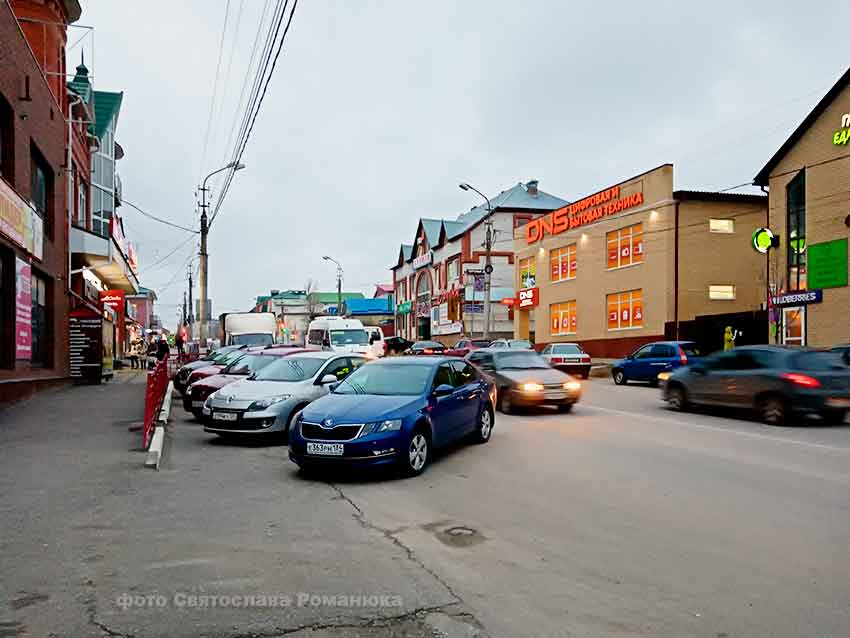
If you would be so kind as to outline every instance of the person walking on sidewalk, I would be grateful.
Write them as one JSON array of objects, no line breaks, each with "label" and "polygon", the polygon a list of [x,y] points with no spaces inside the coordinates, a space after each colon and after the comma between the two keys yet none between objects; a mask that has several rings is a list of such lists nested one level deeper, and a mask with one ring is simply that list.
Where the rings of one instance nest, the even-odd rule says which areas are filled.
[{"label": "person walking on sidewalk", "polygon": [[156,348],[156,357],[158,361],[162,361],[168,358],[170,351],[170,347],[164,335],[161,335],[157,343]]}]

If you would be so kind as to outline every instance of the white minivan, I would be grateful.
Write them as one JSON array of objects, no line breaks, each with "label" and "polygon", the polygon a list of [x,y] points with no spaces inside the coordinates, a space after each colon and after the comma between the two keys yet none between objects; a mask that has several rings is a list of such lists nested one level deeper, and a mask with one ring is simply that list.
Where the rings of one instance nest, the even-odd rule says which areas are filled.
[{"label": "white minivan", "polygon": [[309,323],[306,347],[310,349],[340,352],[358,353],[370,357],[374,356],[367,331],[359,320],[336,317],[320,317]]}]

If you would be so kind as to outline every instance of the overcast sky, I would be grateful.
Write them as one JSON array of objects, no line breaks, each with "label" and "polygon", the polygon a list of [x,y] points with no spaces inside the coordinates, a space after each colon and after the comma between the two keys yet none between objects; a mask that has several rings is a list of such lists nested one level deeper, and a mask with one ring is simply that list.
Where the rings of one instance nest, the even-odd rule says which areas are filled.
[{"label": "overcast sky", "polygon": [[[320,257],[329,253],[345,266],[345,288],[370,293],[375,282],[389,281],[400,242],[411,243],[419,217],[453,217],[479,202],[456,185],[464,180],[491,194],[535,177],[544,191],[572,200],[665,162],[674,162],[676,188],[723,189],[751,180],[800,120],[842,73],[850,60],[845,0],[800,3],[720,1],[715,3],[606,1],[386,0],[300,0],[286,45],[236,179],[210,235],[210,289],[215,313],[251,307],[253,298],[272,289],[300,288],[312,277],[324,291],[334,289],[335,270]],[[146,2],[83,0],[82,24],[95,26],[94,41],[87,37],[69,54],[74,65],[84,47],[97,89],[125,91],[117,137],[127,154],[119,164],[126,199],[157,215],[187,226],[196,226],[195,193],[199,177],[228,162],[226,146],[265,0],[231,0],[216,107],[206,160],[202,156],[226,0],[150,0]],[[129,236],[140,244],[141,284],[159,291],[162,319],[171,327],[186,284],[184,264],[198,248],[192,239],[159,267],[149,267],[189,237],[186,233],[152,222],[125,205],[121,210]],[[72,30],[71,43],[84,32]]]}]

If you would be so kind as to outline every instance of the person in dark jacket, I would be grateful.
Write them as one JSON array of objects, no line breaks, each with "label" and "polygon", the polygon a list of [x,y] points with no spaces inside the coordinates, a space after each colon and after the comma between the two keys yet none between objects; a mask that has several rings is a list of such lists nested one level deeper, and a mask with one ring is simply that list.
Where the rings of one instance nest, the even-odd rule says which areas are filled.
[{"label": "person in dark jacket", "polygon": [[167,359],[170,353],[170,348],[167,341],[162,335],[157,343],[156,352],[156,358],[160,361]]}]

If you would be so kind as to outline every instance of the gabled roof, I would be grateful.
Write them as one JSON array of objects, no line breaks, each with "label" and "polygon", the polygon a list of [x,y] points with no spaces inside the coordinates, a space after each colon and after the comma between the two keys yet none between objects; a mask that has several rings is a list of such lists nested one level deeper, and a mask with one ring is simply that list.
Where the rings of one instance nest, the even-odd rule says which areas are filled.
[{"label": "gabled roof", "polygon": [[402,244],[400,247],[398,258],[396,262],[389,270],[393,270],[401,266],[411,258],[413,250],[413,245]]},{"label": "gabled roof", "polygon": [[441,219],[421,218],[416,232],[418,238],[420,226],[424,231],[425,237],[431,247],[436,247],[439,243],[442,223]]},{"label": "gabled roof", "polygon": [[91,103],[92,95],[93,92],[91,83],[89,79],[89,69],[83,64],[81,64],[76,67],[76,73],[72,81],[68,83],[68,87],[81,97],[83,101],[87,104]]},{"label": "gabled roof", "polygon": [[462,222],[456,221],[444,220],[442,225],[443,225],[441,236],[441,242],[444,240],[451,240],[463,234],[466,228],[466,227]]},{"label": "gabled roof", "polygon": [[769,176],[775,167],[796,144],[803,135],[834,100],[850,83],[850,68],[848,68],[835,84],[824,96],[791,134],[754,178],[753,183],[758,186],[768,186]]},{"label": "gabled roof", "polygon": [[[314,292],[309,295],[310,299],[317,303],[336,303],[338,299],[336,292]],[[342,292],[341,295],[342,300],[345,301],[352,299],[363,299],[364,297],[363,293],[359,292]]]},{"label": "gabled roof", "polygon": [[94,102],[95,134],[98,139],[102,138],[113,116],[118,116],[123,98],[123,92],[93,91]]},{"label": "gabled roof", "polygon": [[[538,190],[536,195],[530,194],[525,184],[519,183],[514,186],[501,192],[490,200],[493,212],[499,209],[540,210],[555,210],[569,203],[560,198]],[[487,204],[482,204],[461,215],[456,219],[468,227],[475,224],[487,215]]]}]

